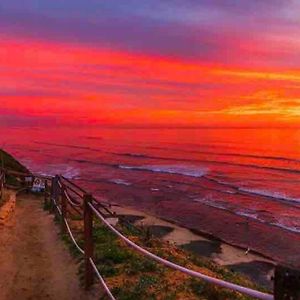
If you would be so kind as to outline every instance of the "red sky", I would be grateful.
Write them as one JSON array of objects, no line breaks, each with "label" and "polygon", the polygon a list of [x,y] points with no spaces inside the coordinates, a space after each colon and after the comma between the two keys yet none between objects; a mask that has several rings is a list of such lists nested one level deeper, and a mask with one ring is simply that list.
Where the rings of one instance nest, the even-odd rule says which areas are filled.
[{"label": "red sky", "polygon": [[[226,6],[220,1],[204,2],[195,12],[192,2],[170,17],[166,6],[158,16],[145,5],[135,12],[134,21],[127,22],[124,13],[133,14],[130,9],[122,6],[122,15],[117,5],[107,8],[107,16],[100,23],[91,11],[80,11],[82,3],[78,1],[78,11],[71,12],[71,16],[50,7],[17,8],[12,5],[15,1],[5,3],[0,16],[6,12],[0,23],[0,103],[1,123],[45,123],[90,124],[154,126],[300,126],[300,31],[296,11],[300,12],[300,7],[295,1],[266,1],[266,6],[247,7],[246,4],[236,7]],[[207,18],[203,12],[206,8],[208,14]],[[214,15],[219,8],[219,17]],[[231,16],[237,17],[232,21]]]}]

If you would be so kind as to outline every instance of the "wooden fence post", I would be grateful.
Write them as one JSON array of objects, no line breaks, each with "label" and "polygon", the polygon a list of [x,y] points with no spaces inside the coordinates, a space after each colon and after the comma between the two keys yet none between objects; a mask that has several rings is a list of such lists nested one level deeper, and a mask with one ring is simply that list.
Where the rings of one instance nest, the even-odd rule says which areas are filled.
[{"label": "wooden fence post", "polygon": [[85,194],[83,199],[84,201],[84,245],[85,273],[85,289],[89,289],[93,283],[93,269],[89,259],[94,257],[93,256],[93,212],[89,206],[89,203],[93,202],[92,201],[92,196],[89,194]]},{"label": "wooden fence post", "polygon": [[292,269],[288,267],[280,266],[276,266],[275,270],[274,287],[274,300],[299,300],[300,298],[300,270]]},{"label": "wooden fence post", "polygon": [[67,230],[65,222],[65,220],[67,217],[67,200],[65,192],[65,188],[63,185],[61,192],[61,211],[62,215],[61,216],[61,230],[63,234],[65,234]]},{"label": "wooden fence post", "polygon": [[50,207],[50,211],[51,213],[55,212],[55,210],[54,199],[56,202],[57,198],[57,189],[58,181],[58,177],[56,174],[56,176],[52,178],[51,187],[51,194],[50,198],[51,196],[50,203],[51,203]]}]

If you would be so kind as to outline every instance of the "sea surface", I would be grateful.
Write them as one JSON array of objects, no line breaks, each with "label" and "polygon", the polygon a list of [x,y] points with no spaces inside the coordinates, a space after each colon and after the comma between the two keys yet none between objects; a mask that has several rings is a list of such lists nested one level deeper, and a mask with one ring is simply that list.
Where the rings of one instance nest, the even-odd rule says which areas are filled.
[{"label": "sea surface", "polygon": [[[13,128],[1,127],[0,132],[0,146],[11,153],[33,172],[45,175],[61,174],[78,182],[100,199],[116,203],[129,204],[138,208],[145,205],[149,208],[159,206],[161,201],[171,201],[173,209],[180,211],[182,203],[199,203],[199,211],[203,205],[220,210],[229,211],[234,214],[264,224],[273,226],[274,230],[278,229],[300,234],[300,129],[125,129],[93,128],[66,128],[50,129],[43,127],[30,128],[26,127]],[[194,205],[191,214],[198,215],[197,206]]]}]

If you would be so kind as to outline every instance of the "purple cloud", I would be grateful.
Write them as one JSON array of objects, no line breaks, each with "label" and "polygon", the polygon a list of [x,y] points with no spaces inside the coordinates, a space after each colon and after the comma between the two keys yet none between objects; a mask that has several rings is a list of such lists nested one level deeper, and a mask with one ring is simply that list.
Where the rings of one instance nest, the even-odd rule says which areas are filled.
[{"label": "purple cloud", "polygon": [[[258,64],[262,63],[280,65],[284,64],[293,65],[298,48],[287,45],[284,53],[275,47],[282,42],[278,40],[278,36],[284,38],[288,34],[298,34],[300,21],[292,17],[294,11],[300,10],[300,5],[293,1],[269,0],[240,1],[232,0],[223,1],[219,0],[206,0],[144,1],[140,0],[118,1],[99,1],[94,0],[87,2],[83,0],[69,1],[52,1],[48,0],[38,4],[32,0],[27,1],[25,5],[16,0],[2,0],[0,14],[0,32],[22,36],[55,41],[83,44],[99,47],[106,47],[138,53],[158,55],[183,59],[222,63],[243,63]],[[261,44],[261,51],[250,51],[242,47],[246,42],[253,45]],[[270,44],[274,49],[269,49]]]}]

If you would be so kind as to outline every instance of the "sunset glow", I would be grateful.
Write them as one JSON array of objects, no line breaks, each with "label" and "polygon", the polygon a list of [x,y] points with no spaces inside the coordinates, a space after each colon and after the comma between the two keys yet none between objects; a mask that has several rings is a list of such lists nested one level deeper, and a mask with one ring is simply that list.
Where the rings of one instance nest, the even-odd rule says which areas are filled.
[{"label": "sunset glow", "polygon": [[[175,126],[298,126],[300,113],[300,25],[296,14],[300,12],[299,1],[242,1],[238,2],[228,1],[176,1],[164,4],[159,1],[129,1],[125,7],[120,1],[102,5],[93,0],[90,7],[83,11],[84,1],[75,1],[70,7],[66,4],[57,7],[50,1],[44,1],[42,6],[36,6],[32,0],[27,7],[18,6],[16,1],[5,1],[1,3],[0,22],[0,103],[1,123],[41,123],[80,124],[156,126],[160,125]],[[125,19],[124,12],[131,17]]]}]

